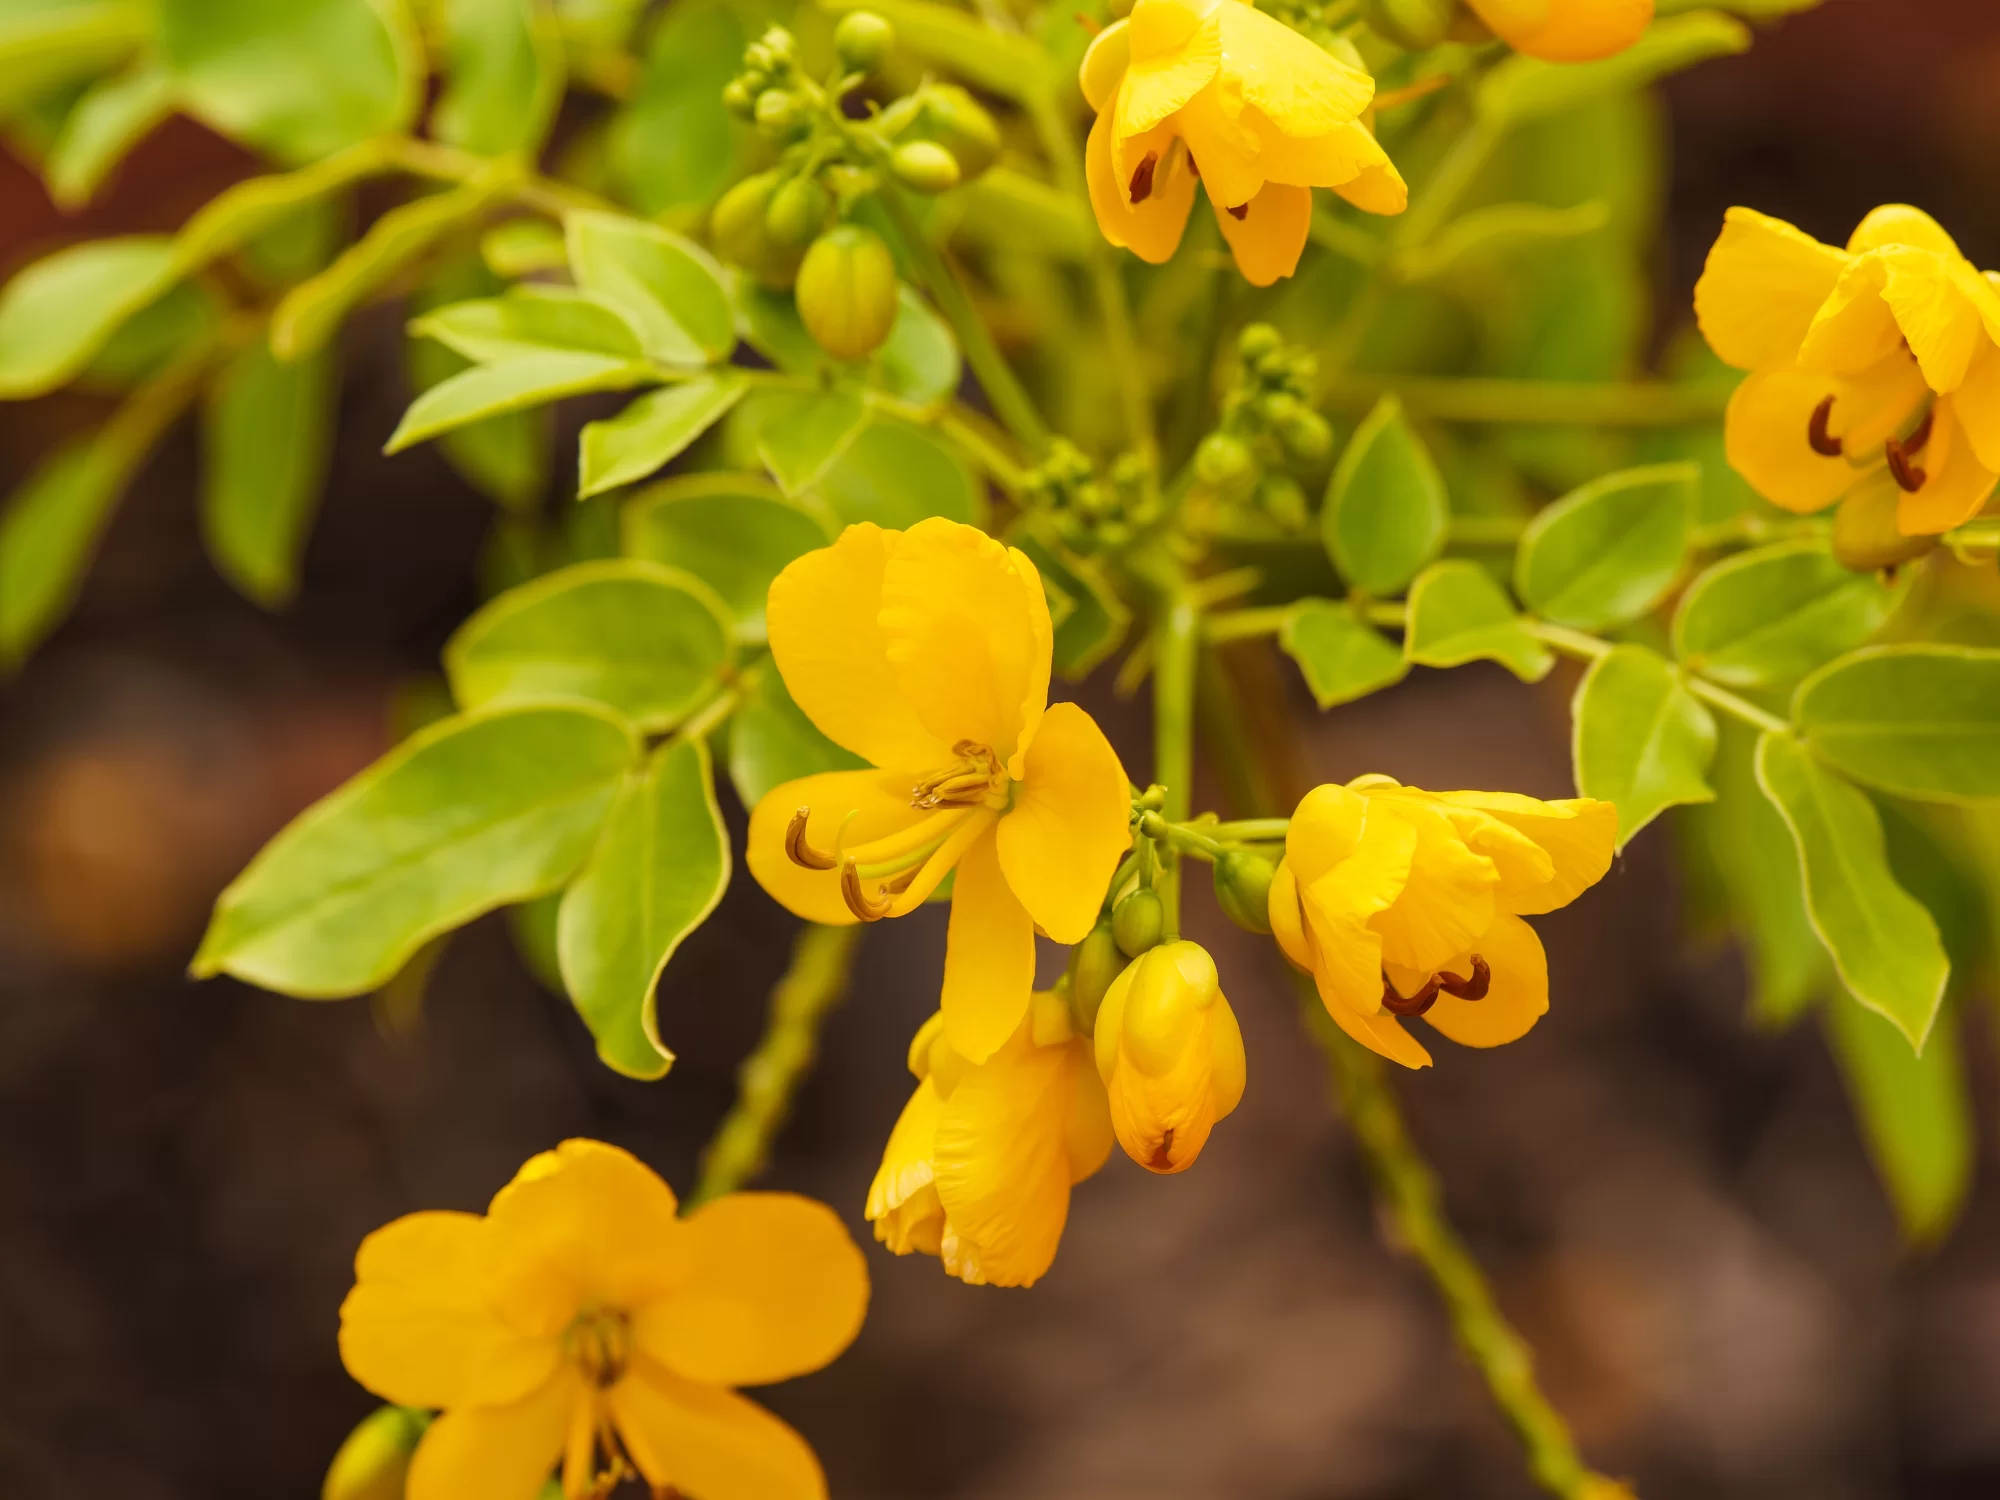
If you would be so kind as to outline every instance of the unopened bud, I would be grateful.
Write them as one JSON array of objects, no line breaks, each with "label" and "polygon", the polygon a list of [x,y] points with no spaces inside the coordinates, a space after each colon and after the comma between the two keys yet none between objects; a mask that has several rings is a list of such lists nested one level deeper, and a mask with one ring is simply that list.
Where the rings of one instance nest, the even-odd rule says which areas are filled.
[{"label": "unopened bud", "polygon": [[1245,327],[1239,335],[1238,352],[1241,359],[1247,363],[1254,364],[1267,355],[1277,352],[1282,346],[1282,337],[1274,326],[1264,323],[1255,323]]},{"label": "unopened bud", "polygon": [[717,255],[747,271],[764,284],[776,287],[789,285],[799,266],[803,252],[798,248],[775,245],[765,226],[772,201],[784,178],[775,171],[754,174],[731,187],[716,204],[710,219],[710,238]]},{"label": "unopened bud", "polygon": [[884,17],[869,11],[853,11],[842,18],[835,28],[833,40],[836,55],[843,67],[851,71],[866,74],[872,73],[888,55],[894,44],[894,29]]},{"label": "unopened bud", "polygon": [[960,179],[960,165],[950,151],[935,142],[927,140],[906,141],[895,148],[890,157],[891,170],[899,180],[916,191],[933,194],[943,192],[956,185]]},{"label": "unopened bud", "polygon": [[832,196],[812,175],[789,178],[771,194],[764,216],[764,228],[772,244],[788,249],[802,247],[811,241],[824,227],[832,206]]},{"label": "unopened bud", "polygon": [[1872,572],[1895,566],[1927,554],[1938,544],[1935,535],[1904,535],[1898,524],[1902,490],[1885,471],[1852,490],[1835,511],[1831,537],[1834,556],[1843,566],[1858,572]]},{"label": "unopened bud", "polygon": [[1368,0],[1363,14],[1371,30],[1383,38],[1409,50],[1423,50],[1436,46],[1444,40],[1458,9],[1457,0]]},{"label": "unopened bud", "polygon": [[1224,432],[1214,432],[1207,435],[1198,446],[1195,459],[1197,473],[1202,482],[1216,489],[1230,489],[1244,482],[1254,471],[1254,458],[1246,444],[1234,435]]},{"label": "unopened bud", "polygon": [[1239,1104],[1247,1075],[1239,1026],[1221,989],[1213,960],[1198,944],[1180,940],[1150,950],[1127,967],[1110,988],[1099,1011],[1092,1041],[1098,1073],[1106,1085],[1114,1130],[1126,1152],[1151,1171],[1170,1174],[1187,1169],[1199,1155],[1215,1123]]},{"label": "unopened bud", "polygon": [[938,143],[952,154],[965,181],[978,178],[996,162],[1002,145],[998,126],[990,112],[969,92],[957,84],[932,83],[921,92],[922,105],[916,135]]},{"label": "unopened bud", "polygon": [[731,80],[722,90],[722,101],[726,109],[734,116],[747,122],[755,118],[756,92],[745,78],[739,77]]},{"label": "unopened bud", "polygon": [[842,224],[818,237],[809,248],[799,269],[795,290],[799,314],[816,342],[836,360],[855,361],[866,358],[886,340],[898,313],[898,279],[893,256],[879,235],[859,225]]},{"label": "unopened bud", "polygon": [[1128,958],[1135,958],[1159,943],[1164,929],[1164,907],[1158,895],[1151,888],[1141,887],[1125,896],[1114,908],[1113,923],[1117,945]]},{"label": "unopened bud", "polygon": [[755,102],[754,115],[756,125],[761,132],[774,139],[783,140],[798,134],[805,125],[805,107],[799,96],[789,90],[770,88],[759,94]]},{"label": "unopened bud", "polygon": [[1304,529],[1309,518],[1308,502],[1302,487],[1288,475],[1268,472],[1258,485],[1257,503],[1278,525],[1287,530],[1296,531]]},{"label": "unopened bud", "polygon": [[398,1406],[383,1406],[362,1420],[341,1444],[326,1473],[322,1488],[322,1500],[403,1500],[409,1461],[430,1420],[424,1413]]},{"label": "unopened bud", "polygon": [[1268,933],[1270,929],[1268,914],[1269,891],[1276,867],[1268,856],[1249,850],[1229,850],[1215,864],[1213,873],[1215,894],[1219,905],[1232,922],[1252,932]]},{"label": "unopened bud", "polygon": [[1288,450],[1303,463],[1318,464],[1330,456],[1332,445],[1332,430],[1322,415],[1301,405],[1280,425],[1280,436]]},{"label": "unopened bud", "polygon": [[1104,996],[1126,962],[1118,946],[1110,920],[1101,920],[1072,950],[1068,970],[1070,1002],[1077,1029],[1086,1035],[1092,1030]]}]

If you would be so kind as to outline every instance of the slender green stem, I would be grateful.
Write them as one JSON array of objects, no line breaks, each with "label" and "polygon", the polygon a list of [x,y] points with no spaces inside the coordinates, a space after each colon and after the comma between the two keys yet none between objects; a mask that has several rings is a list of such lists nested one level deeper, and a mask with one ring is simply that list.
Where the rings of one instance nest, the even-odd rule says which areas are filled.
[{"label": "slender green stem", "polygon": [[[1165,789],[1160,815],[1167,823],[1185,823],[1191,808],[1195,690],[1200,611],[1176,565],[1169,586],[1163,590],[1154,627],[1154,777]],[[1179,938],[1180,860],[1165,859],[1158,888],[1166,913],[1166,928],[1169,939]]]},{"label": "slender green stem", "polygon": [[1290,822],[1289,818],[1253,818],[1220,822],[1207,831],[1219,838],[1243,843],[1282,842],[1289,832]]},{"label": "slender green stem", "polygon": [[1203,619],[1203,640],[1216,644],[1270,636],[1279,633],[1294,608],[1289,605],[1249,608],[1215,613]]},{"label": "slender green stem", "polygon": [[1686,677],[1686,685],[1691,693],[1763,732],[1788,732],[1791,727],[1788,721],[1704,678],[1690,673]]},{"label": "slender green stem", "polygon": [[1389,376],[1335,372],[1321,387],[1320,402],[1337,411],[1365,411],[1386,394],[1395,394],[1412,411],[1438,420],[1480,424],[1557,424],[1649,427],[1690,425],[1718,418],[1729,393],[1702,386],[1659,382],[1567,382],[1474,377]]},{"label": "slender green stem", "polygon": [[1167,845],[1178,853],[1190,854],[1213,863],[1229,851],[1228,845],[1210,835],[1208,831],[1184,824],[1172,823],[1156,812],[1147,812],[1139,820],[1139,831],[1146,837]]},{"label": "slender green stem", "polygon": [[826,1014],[845,996],[862,927],[806,926],[797,938],[789,968],[772,993],[770,1016],[763,1036],[739,1070],[737,1099],[703,1153],[700,1179],[686,1206],[692,1208],[737,1189],[761,1173],[773,1142],[787,1118],[795,1090],[816,1056],[819,1028]]},{"label": "slender green stem", "polygon": [[1537,620],[1524,619],[1523,623],[1531,635],[1564,654],[1583,660],[1594,661],[1610,654],[1614,648],[1612,643],[1582,631]]}]

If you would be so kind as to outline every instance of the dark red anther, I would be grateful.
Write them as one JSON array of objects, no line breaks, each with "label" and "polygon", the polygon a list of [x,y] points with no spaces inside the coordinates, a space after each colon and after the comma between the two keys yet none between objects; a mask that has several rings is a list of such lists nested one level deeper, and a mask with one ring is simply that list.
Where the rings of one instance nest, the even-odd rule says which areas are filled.
[{"label": "dark red anther", "polygon": [[1828,425],[1835,398],[1829,394],[1820,401],[1814,410],[1808,426],[1808,441],[1813,450],[1822,456],[1837,457],[1843,453],[1843,444],[1841,439],[1830,434]]},{"label": "dark red anther", "polygon": [[1901,445],[1905,454],[1914,454],[1921,451],[1926,445],[1932,433],[1934,417],[1934,410],[1927,410],[1917,427],[1913,430],[1909,437],[1903,440]]},{"label": "dark red anther", "polygon": [[1920,490],[1928,478],[1927,471],[1910,460],[1909,451],[1903,443],[1891,438],[1885,442],[1884,450],[1889,468],[1899,487],[1907,493],[1914,493]]},{"label": "dark red anther", "polygon": [[1129,186],[1129,200],[1133,205],[1144,201],[1151,195],[1158,158],[1158,153],[1149,151],[1138,164],[1131,175]]},{"label": "dark red anther", "polygon": [[1228,207],[1226,211],[1231,217],[1239,221],[1246,220],[1250,205],[1247,202],[1241,205]]},{"label": "dark red anther", "polygon": [[1473,954],[1470,960],[1473,972],[1469,978],[1461,978],[1448,974],[1438,975],[1440,988],[1445,992],[1466,1001],[1477,1001],[1486,997],[1489,991],[1491,974],[1490,967],[1481,955]]}]

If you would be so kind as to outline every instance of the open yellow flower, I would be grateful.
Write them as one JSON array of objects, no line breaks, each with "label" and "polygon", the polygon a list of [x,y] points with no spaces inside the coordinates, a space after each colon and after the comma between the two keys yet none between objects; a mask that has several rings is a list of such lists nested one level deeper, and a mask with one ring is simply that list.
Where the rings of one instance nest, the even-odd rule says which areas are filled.
[{"label": "open yellow flower", "polygon": [[1635,43],[1653,19],[1654,0],[1467,0],[1473,10],[1488,27],[1518,52],[1552,62],[1588,61],[1612,55]]},{"label": "open yellow flower", "polygon": [[800,916],[832,925],[906,914],[956,869],[941,1004],[954,1048],[981,1062],[1017,1030],[1032,990],[1036,929],[1065,944],[1080,941],[1095,923],[1106,886],[1129,845],[1130,787],[1116,754],[1090,715],[1071,703],[1047,704],[1053,631],[1040,578],[1030,559],[970,526],[933,518],[901,533],[865,523],[849,527],[834,545],[796,559],[773,581],[767,605],[772,654],[796,703],[824,734],[879,768],[815,775],[776,787],[752,811],[746,861],[767,892]]},{"label": "open yellow flower", "polygon": [[947,1272],[972,1285],[1031,1286],[1053,1262],[1067,1216],[1071,1186],[1099,1170],[1114,1139],[1103,1086],[1091,1059],[1089,1039],[1075,1033],[1067,1003],[1056,994],[1034,993],[1026,1015],[1006,1043],[982,1064],[968,1061],[949,1042],[941,1013],[932,1017],[913,1039],[908,1060],[919,1084],[897,1121],[868,1197],[866,1212],[879,1240],[899,1255],[916,1251],[939,1256]]},{"label": "open yellow flower", "polygon": [[1151,1171],[1165,1175],[1183,1171],[1196,1160],[1216,1123],[1240,1103],[1246,1080],[1246,1060],[1240,1029],[1221,987],[1214,962],[1205,950],[1191,941],[1175,941],[1146,950],[1120,974],[1106,993],[1094,1027],[1094,1063],[1106,1086],[1114,1132],[1129,1156]]},{"label": "open yellow flower", "polygon": [[1703,334],[1722,361],[1751,372],[1732,397],[1724,424],[1729,461],[1760,494],[1781,507],[1802,513],[1820,510],[1867,486],[1895,486],[1897,528],[1906,536],[1939,534],[1979,513],[2000,479],[2000,279],[1975,269],[1941,227],[1919,209],[1893,204],[1872,211],[1842,250],[1821,243],[1786,223],[1746,208],[1731,208],[1695,291],[1695,309]]},{"label": "open yellow flower", "polygon": [[411,1213],[368,1235],[356,1256],[356,1283],[341,1307],[340,1354],[353,1377],[389,1402],[442,1410],[417,1447],[408,1472],[407,1500],[534,1500],[559,1461],[566,1500],[592,1495],[601,1476],[628,1471],[693,1500],[815,1500],[827,1492],[816,1456],[794,1430],[730,1388],[780,1381],[825,1366],[850,1343],[862,1323],[869,1287],[861,1253],[837,1217],[822,1204],[786,1193],[745,1193],[718,1199],[682,1219],[668,1185],[630,1154],[600,1142],[573,1139],[528,1161],[482,1216],[457,1212]]},{"label": "open yellow flower", "polygon": [[1311,187],[1326,185],[1370,213],[1399,214],[1407,205],[1407,187],[1360,117],[1373,99],[1373,79],[1242,0],[1138,0],[1129,17],[1111,24],[1093,40],[1080,69],[1082,91],[1097,114],[1086,145],[1086,176],[1099,227],[1107,239],[1155,264],[1169,260],[1180,242],[1199,179],[1240,270],[1256,286],[1293,274],[1305,243],[1312,213]]},{"label": "open yellow flower", "polygon": [[1402,1027],[1401,1018],[1418,1015],[1461,1044],[1486,1048],[1520,1038],[1548,1008],[1546,959],[1538,937],[1522,917],[1563,907],[1607,872],[1614,849],[1617,810],[1608,802],[1588,798],[1548,802],[1508,793],[1420,791],[1383,776],[1364,776],[1346,785],[1321,785],[1306,796],[1291,818],[1284,857],[1271,884],[1269,913],[1273,932],[1292,963],[1311,973],[1330,1016],[1354,1039],[1407,1067],[1427,1066],[1431,1055]]}]

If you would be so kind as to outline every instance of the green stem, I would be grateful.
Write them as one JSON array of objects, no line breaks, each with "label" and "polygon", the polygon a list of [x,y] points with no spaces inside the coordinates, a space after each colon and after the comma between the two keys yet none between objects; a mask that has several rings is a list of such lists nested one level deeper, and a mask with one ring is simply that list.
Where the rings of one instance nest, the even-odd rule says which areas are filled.
[{"label": "green stem", "polygon": [[[1788,722],[1733,692],[1691,671],[1682,674],[1689,692],[1763,732],[1787,732],[1790,726]],[[1611,653],[1614,644],[1584,632],[1540,621],[1523,620],[1530,633],[1562,653],[1583,660],[1595,661]]]},{"label": "green stem", "polygon": [[1439,420],[1475,424],[1543,424],[1633,426],[1686,426],[1716,419],[1721,415],[1729,394],[1708,387],[1660,382],[1566,382],[1474,377],[1422,377],[1335,373],[1326,380],[1319,395],[1322,404],[1339,411],[1366,411],[1384,395],[1394,393],[1413,412]]},{"label": "green stem", "polygon": [[1290,825],[1289,818],[1254,818],[1221,822],[1207,830],[1220,838],[1244,843],[1281,842],[1287,837]]},{"label": "green stem", "polygon": [[[1173,566],[1170,584],[1163,590],[1153,632],[1154,654],[1154,778],[1166,791],[1160,815],[1167,823],[1185,823],[1190,816],[1196,672],[1200,611],[1177,564]],[[1179,937],[1180,861],[1176,858],[1165,859],[1158,888],[1166,913],[1166,930],[1169,941]]]},{"label": "green stem", "polygon": [[1218,644],[1277,635],[1293,611],[1291,604],[1241,609],[1212,614],[1203,621],[1203,638],[1208,642]]},{"label": "green stem", "polygon": [[737,1189],[761,1173],[773,1142],[787,1118],[796,1088],[816,1056],[819,1028],[826,1014],[845,996],[862,928],[807,925],[798,935],[789,967],[772,994],[770,1015],[764,1035],[739,1070],[737,1099],[704,1152],[698,1184],[685,1205],[691,1209]]}]

